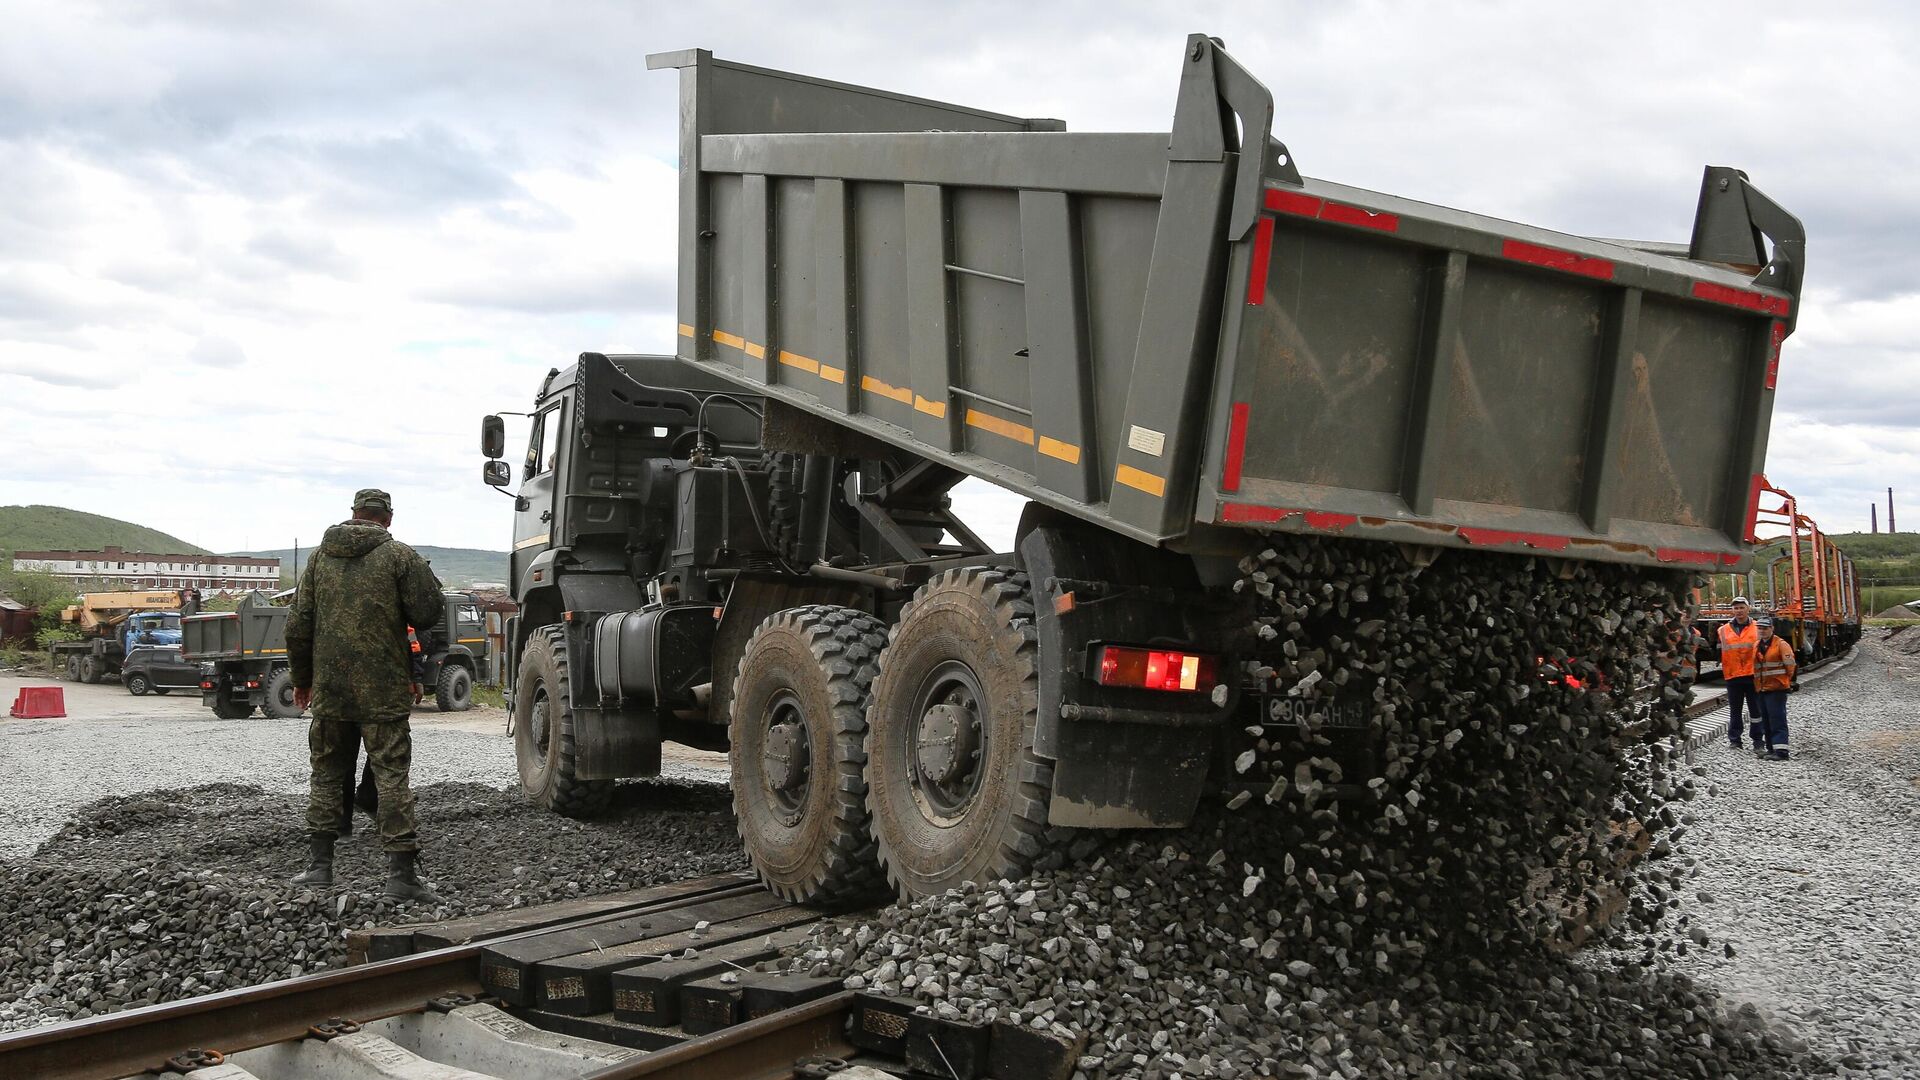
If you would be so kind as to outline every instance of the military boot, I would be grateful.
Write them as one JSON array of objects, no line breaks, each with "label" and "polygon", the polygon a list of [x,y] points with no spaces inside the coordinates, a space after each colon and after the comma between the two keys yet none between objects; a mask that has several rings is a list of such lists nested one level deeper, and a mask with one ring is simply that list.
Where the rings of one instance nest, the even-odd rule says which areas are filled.
[{"label": "military boot", "polygon": [[333,880],[334,845],[335,837],[330,833],[312,833],[310,837],[310,861],[306,870],[291,879],[292,885],[321,888],[332,886]]},{"label": "military boot", "polygon": [[418,877],[417,852],[390,852],[388,856],[389,864],[389,874],[385,888],[385,895],[389,897],[426,903],[439,903],[439,897],[424,886]]}]

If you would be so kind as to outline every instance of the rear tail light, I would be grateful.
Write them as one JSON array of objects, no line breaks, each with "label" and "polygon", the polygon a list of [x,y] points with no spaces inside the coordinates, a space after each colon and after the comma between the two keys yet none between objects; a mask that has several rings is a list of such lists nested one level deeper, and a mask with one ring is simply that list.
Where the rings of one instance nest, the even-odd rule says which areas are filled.
[{"label": "rear tail light", "polygon": [[246,687],[250,689],[260,688],[261,683],[257,680],[248,680],[246,683]]},{"label": "rear tail light", "polygon": [[1177,651],[1103,645],[1097,652],[1097,678],[1100,685],[1177,692],[1210,692],[1216,681],[1219,661],[1214,656]]},{"label": "rear tail light", "polygon": [[201,689],[206,690],[214,689],[214,684],[210,681],[203,681],[199,684]]}]

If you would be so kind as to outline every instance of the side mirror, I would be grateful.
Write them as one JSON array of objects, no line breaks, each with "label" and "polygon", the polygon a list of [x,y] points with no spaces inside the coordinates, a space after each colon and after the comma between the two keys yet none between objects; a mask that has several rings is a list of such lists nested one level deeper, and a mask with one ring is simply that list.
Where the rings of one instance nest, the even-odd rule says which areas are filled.
[{"label": "side mirror", "polygon": [[497,488],[505,488],[512,480],[512,469],[505,461],[493,460],[485,463],[483,470],[483,482],[489,486]]},{"label": "side mirror", "polygon": [[506,445],[504,420],[498,415],[488,415],[483,418],[481,444],[483,455],[489,459],[499,459],[503,457]]}]

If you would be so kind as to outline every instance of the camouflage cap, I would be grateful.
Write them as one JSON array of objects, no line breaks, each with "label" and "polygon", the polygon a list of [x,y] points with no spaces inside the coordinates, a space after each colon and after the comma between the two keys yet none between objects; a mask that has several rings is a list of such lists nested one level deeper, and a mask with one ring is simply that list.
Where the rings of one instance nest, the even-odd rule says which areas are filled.
[{"label": "camouflage cap", "polygon": [[356,510],[375,510],[388,513],[392,513],[392,502],[389,494],[381,489],[370,488],[358,490],[354,497],[351,509]]}]

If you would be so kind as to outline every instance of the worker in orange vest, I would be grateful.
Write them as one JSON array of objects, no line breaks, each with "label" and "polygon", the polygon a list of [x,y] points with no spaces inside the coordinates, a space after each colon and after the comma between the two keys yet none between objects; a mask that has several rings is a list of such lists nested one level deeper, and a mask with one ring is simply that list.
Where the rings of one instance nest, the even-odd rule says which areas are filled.
[{"label": "worker in orange vest", "polygon": [[1751,735],[1755,756],[1784,760],[1789,758],[1786,697],[1792,686],[1797,667],[1794,649],[1787,641],[1774,635],[1771,620],[1762,616],[1758,621],[1758,639],[1755,655],[1754,683],[1761,707],[1762,722],[1753,725]]},{"label": "worker in orange vest", "polygon": [[1745,596],[1733,598],[1734,619],[1718,628],[1719,659],[1730,712],[1728,736],[1731,747],[1737,750],[1741,745],[1742,713],[1748,712],[1757,717],[1760,713],[1754,683],[1755,657],[1759,639],[1759,629],[1749,616],[1750,604]]}]

